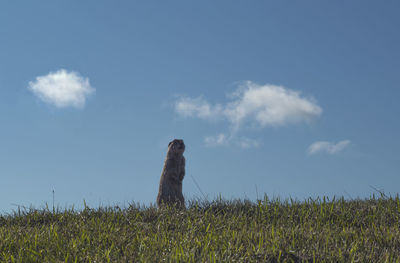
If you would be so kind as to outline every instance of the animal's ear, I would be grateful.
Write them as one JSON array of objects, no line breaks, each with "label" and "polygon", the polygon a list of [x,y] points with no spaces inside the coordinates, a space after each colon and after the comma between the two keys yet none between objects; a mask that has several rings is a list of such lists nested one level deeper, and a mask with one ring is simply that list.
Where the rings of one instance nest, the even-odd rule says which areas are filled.
[{"label": "animal's ear", "polygon": [[169,141],[168,148],[173,142],[172,140],[170,143]]}]

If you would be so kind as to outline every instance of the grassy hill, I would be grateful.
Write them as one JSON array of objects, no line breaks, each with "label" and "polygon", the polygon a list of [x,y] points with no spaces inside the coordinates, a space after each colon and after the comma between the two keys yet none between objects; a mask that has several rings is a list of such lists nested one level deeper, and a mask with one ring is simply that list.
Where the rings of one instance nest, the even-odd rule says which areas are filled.
[{"label": "grassy hill", "polygon": [[377,198],[373,197],[366,200],[322,199],[302,201],[285,201],[265,199],[259,202],[218,200],[210,202],[190,202],[186,210],[162,209],[132,205],[128,208],[108,207],[93,209],[87,207],[81,211],[68,210],[62,211],[52,211],[48,209],[17,211],[10,215],[0,216],[0,262],[7,262],[249,262],[400,262],[400,198],[382,197]]}]

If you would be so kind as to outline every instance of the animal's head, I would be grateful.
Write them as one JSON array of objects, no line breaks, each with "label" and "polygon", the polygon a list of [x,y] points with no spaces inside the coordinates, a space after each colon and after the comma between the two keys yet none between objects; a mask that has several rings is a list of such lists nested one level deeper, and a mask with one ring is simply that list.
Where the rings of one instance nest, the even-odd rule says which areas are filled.
[{"label": "animal's head", "polygon": [[185,150],[185,145],[183,140],[179,139],[175,139],[169,143],[168,148],[169,149],[168,151],[170,152],[183,154],[183,153]]}]

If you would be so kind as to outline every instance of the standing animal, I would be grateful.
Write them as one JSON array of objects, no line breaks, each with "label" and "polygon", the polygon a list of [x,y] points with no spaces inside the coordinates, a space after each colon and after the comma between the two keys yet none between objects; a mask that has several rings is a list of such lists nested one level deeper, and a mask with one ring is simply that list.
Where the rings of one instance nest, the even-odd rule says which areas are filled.
[{"label": "standing animal", "polygon": [[175,205],[179,207],[184,207],[185,205],[184,198],[182,192],[182,182],[184,178],[185,174],[185,159],[183,155],[185,149],[185,145],[183,140],[179,139],[175,139],[168,144],[168,149],[167,154],[161,176],[160,180],[158,196],[157,197],[157,204],[160,208],[163,204],[170,205]]}]

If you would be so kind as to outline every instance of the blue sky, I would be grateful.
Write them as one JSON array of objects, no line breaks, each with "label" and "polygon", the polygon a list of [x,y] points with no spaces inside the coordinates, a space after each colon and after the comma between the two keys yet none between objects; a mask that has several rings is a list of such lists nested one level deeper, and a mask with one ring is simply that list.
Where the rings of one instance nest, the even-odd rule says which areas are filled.
[{"label": "blue sky", "polygon": [[56,205],[82,207],[84,199],[90,206],[155,202],[160,175],[169,141],[181,137],[186,143],[187,172],[183,185],[186,200],[202,196],[194,182],[193,177],[210,200],[216,197],[255,199],[264,195],[302,199],[320,196],[368,197],[374,193],[371,186],[393,195],[399,192],[400,178],[399,108],[400,26],[399,1],[230,1],[28,1],[3,1],[0,5],[0,165],[1,186],[0,211],[9,212],[18,205],[41,207],[47,202],[51,205],[54,189]]}]

